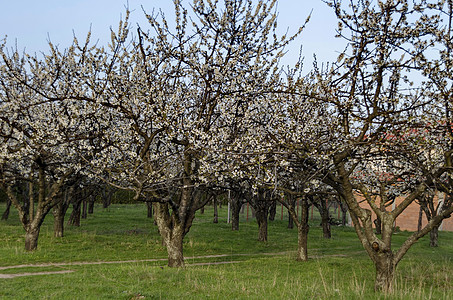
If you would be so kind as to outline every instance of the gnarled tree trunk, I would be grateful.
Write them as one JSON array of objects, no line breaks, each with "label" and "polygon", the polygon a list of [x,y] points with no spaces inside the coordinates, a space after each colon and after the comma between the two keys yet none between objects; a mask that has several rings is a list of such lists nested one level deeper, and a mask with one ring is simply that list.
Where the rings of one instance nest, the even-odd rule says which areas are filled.
[{"label": "gnarled tree trunk", "polygon": [[377,255],[377,259],[375,261],[376,272],[375,285],[375,290],[383,292],[388,293],[392,292],[393,288],[394,277],[396,266],[395,261],[394,263],[393,255],[391,251],[385,253],[381,253]]},{"label": "gnarled tree trunk", "polygon": [[251,203],[255,211],[255,215],[258,225],[259,229],[258,234],[258,240],[263,242],[267,242],[268,238],[268,214],[271,201],[266,191],[260,190],[257,195]]},{"label": "gnarled tree trunk", "polygon": [[164,243],[167,249],[168,257],[168,267],[183,267],[184,265],[183,246],[183,242],[184,236],[181,229],[177,229],[175,230],[172,231],[172,235],[164,239]]},{"label": "gnarled tree trunk", "polygon": [[25,250],[28,251],[33,251],[37,249],[38,245],[38,241],[40,230],[40,226],[28,226],[27,230],[26,228],[25,241]]},{"label": "gnarled tree trunk", "polygon": [[175,212],[170,213],[168,203],[161,203],[157,202],[153,203],[157,225],[159,229],[159,232],[162,238],[163,244],[166,247],[168,256],[168,267],[184,267],[183,245],[183,241],[186,231],[183,222],[180,222],[177,217]]}]

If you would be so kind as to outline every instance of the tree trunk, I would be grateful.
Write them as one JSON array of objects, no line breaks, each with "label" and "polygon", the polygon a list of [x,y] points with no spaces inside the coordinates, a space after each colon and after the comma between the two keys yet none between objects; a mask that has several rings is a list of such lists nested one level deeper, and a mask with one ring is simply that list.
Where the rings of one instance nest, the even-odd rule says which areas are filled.
[{"label": "tree trunk", "polygon": [[83,200],[82,203],[82,210],[81,217],[82,219],[86,219],[87,217],[87,200]]},{"label": "tree trunk", "polygon": [[40,229],[40,227],[38,226],[34,227],[30,226],[29,227],[26,232],[25,237],[25,250],[28,251],[32,251],[36,250],[38,245],[38,241]]},{"label": "tree trunk", "polygon": [[69,206],[70,200],[73,193],[74,189],[75,188],[71,187],[64,193],[62,199],[56,199],[59,200],[55,205],[52,210],[52,213],[54,217],[54,236],[57,237],[63,237],[64,235],[64,220],[67,210]]},{"label": "tree trunk", "polygon": [[258,240],[263,242],[267,242],[268,238],[268,227],[267,216],[263,216],[262,214],[257,211],[256,214],[256,218],[258,223],[259,229],[258,236]]},{"label": "tree trunk", "polygon": [[93,194],[90,198],[90,200],[88,202],[88,214],[93,214],[94,212],[94,206],[96,197]]},{"label": "tree trunk", "polygon": [[420,206],[419,211],[418,222],[417,227],[417,231],[420,232],[422,228],[423,211],[423,209],[421,205]]},{"label": "tree trunk", "polygon": [[68,221],[68,225],[70,225],[78,227],[80,226],[81,212],[81,202],[79,201],[77,201],[73,203],[73,209]]},{"label": "tree trunk", "polygon": [[[294,221],[293,217],[292,217],[290,212],[288,210],[288,229],[293,229],[294,227]],[[292,195],[288,195],[287,200],[289,205],[294,208],[296,204],[296,198],[293,196]],[[282,208],[282,212],[283,214],[283,210]]]},{"label": "tree trunk", "polygon": [[269,209],[269,219],[270,221],[274,221],[275,220],[276,212],[277,201],[273,200],[275,201],[272,201]]},{"label": "tree trunk", "polygon": [[269,208],[271,200],[269,198],[270,195],[265,192],[264,190],[260,190],[254,199],[251,203],[254,209],[255,213],[255,217],[257,221],[259,229],[258,234],[258,240],[263,242],[267,242],[268,236],[268,216]]},{"label": "tree trunk", "polygon": [[308,238],[309,228],[308,219],[309,211],[309,207],[307,199],[302,199],[300,205],[301,203],[301,218],[300,223],[298,227],[298,253],[297,260],[300,261],[307,261],[308,259]]},{"label": "tree trunk", "polygon": [[330,220],[327,214],[327,217],[322,218],[323,238],[330,239],[331,237],[331,227],[329,222]]},{"label": "tree trunk", "polygon": [[183,240],[184,236],[183,234],[178,232],[178,233],[174,232],[171,236],[170,238],[164,240],[165,245],[167,249],[168,257],[168,266],[171,267],[183,267],[184,265],[183,248]]},{"label": "tree trunk", "polygon": [[218,223],[218,215],[217,202],[217,198],[215,195],[213,198],[213,202],[214,216],[213,223]]},{"label": "tree trunk", "polygon": [[373,223],[375,224],[376,235],[377,234],[381,234],[381,229],[382,227],[380,218],[377,216]]},{"label": "tree trunk", "polygon": [[191,212],[186,216],[188,217],[186,225],[189,227],[184,228],[185,225],[180,221],[174,211],[171,215],[168,203],[153,202],[155,218],[164,246],[166,247],[168,256],[168,267],[184,267],[183,246],[183,240],[185,235],[189,230],[195,214]]},{"label": "tree trunk", "polygon": [[266,205],[263,203],[259,203],[255,211],[255,214],[259,229],[258,234],[258,240],[263,242],[267,242],[268,238],[268,218],[267,213],[268,211]]},{"label": "tree trunk", "polygon": [[394,274],[396,266],[393,262],[392,256],[391,252],[386,254],[378,255],[378,259],[375,262],[376,272],[375,287],[375,291],[387,293],[391,293],[393,289]]},{"label": "tree trunk", "polygon": [[112,195],[113,197],[114,190],[112,187],[107,184],[101,189],[101,195],[103,203],[103,207],[104,209],[109,207],[111,203]]},{"label": "tree trunk", "polygon": [[439,225],[435,226],[434,226],[430,232],[430,247],[438,247],[438,237]]},{"label": "tree trunk", "polygon": [[8,199],[6,203],[6,208],[2,215],[1,221],[2,220],[7,220],[9,216],[11,205],[12,204],[11,200]]},{"label": "tree trunk", "polygon": [[288,224],[287,228],[289,229],[293,229],[294,227],[294,221],[290,214],[288,214]]},{"label": "tree trunk", "polygon": [[54,217],[54,236],[57,237],[63,237],[64,235],[64,219],[67,208],[68,205],[62,201],[61,202],[54,206],[52,210],[52,213]]},{"label": "tree trunk", "polygon": [[340,210],[341,208],[342,214],[342,222],[341,220],[342,226],[346,226],[347,222],[347,214],[348,210],[347,206],[343,201],[339,200]]},{"label": "tree trunk", "polygon": [[147,218],[153,218],[153,206],[151,201],[146,201],[147,209]]},{"label": "tree trunk", "polygon": [[321,216],[321,225],[323,229],[323,237],[327,239],[331,239],[331,233],[330,220],[329,209],[328,211],[326,200],[322,199],[320,199],[314,202],[314,203],[318,210]]},{"label": "tree trunk", "polygon": [[[57,237],[63,237],[64,235],[64,214],[61,212],[60,212],[58,208],[54,208],[53,212],[54,218],[54,236]],[[57,210],[59,212],[54,212]]]},{"label": "tree trunk", "polygon": [[105,209],[109,207],[111,203],[111,196],[110,198],[108,197],[104,198],[103,199],[103,208]]},{"label": "tree trunk", "polygon": [[242,205],[242,203],[239,197],[233,197],[231,200],[231,218],[232,230],[234,231],[238,231],[239,229],[239,224],[240,212]]}]

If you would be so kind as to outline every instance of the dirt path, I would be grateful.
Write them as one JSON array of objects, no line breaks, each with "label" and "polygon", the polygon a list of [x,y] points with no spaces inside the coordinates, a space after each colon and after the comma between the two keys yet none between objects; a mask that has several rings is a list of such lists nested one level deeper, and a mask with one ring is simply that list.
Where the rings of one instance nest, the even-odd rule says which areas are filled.
[{"label": "dirt path", "polygon": [[[58,266],[56,267],[65,266],[72,266],[89,265],[112,264],[132,263],[143,262],[167,261],[167,258],[159,258],[155,259],[132,260],[110,261],[103,261],[81,262],[70,262],[52,263],[30,264],[15,265],[9,266],[0,267],[0,270],[13,269],[19,268],[34,267],[49,267]],[[185,257],[185,260],[193,259],[208,258],[218,258],[225,257],[231,255],[224,254],[219,255],[211,255],[205,256],[189,257]]]},{"label": "dirt path", "polygon": [[29,276],[43,275],[56,274],[63,274],[75,272],[72,270],[63,270],[65,271],[61,271],[43,272],[26,273],[8,274],[0,274],[0,279],[9,279],[18,277]]},{"label": "dirt path", "polygon": [[[0,267],[0,270],[15,269],[31,267],[56,267],[75,266],[90,265],[113,264],[135,263],[146,262],[150,262],[167,261],[167,258],[158,258],[154,259],[130,260],[113,261],[71,262],[51,263],[29,264],[15,265]],[[286,255],[296,253],[293,251],[286,251],[288,252],[269,253],[227,254],[211,255],[201,256],[185,257],[185,261],[189,261],[195,259],[216,258],[240,256],[257,256],[261,255],[266,256],[273,256]],[[7,279],[26,276],[61,274],[65,274],[75,272],[74,270],[64,270],[62,271],[36,272],[31,273],[29,272],[10,274],[0,274],[0,279]],[[221,261],[219,262],[210,262],[190,263],[186,263],[186,266],[200,266],[217,265],[238,263],[242,261]],[[334,254],[332,255],[312,255],[311,258],[334,257],[346,257],[349,255],[341,254]],[[360,251],[361,254],[364,251]]]}]

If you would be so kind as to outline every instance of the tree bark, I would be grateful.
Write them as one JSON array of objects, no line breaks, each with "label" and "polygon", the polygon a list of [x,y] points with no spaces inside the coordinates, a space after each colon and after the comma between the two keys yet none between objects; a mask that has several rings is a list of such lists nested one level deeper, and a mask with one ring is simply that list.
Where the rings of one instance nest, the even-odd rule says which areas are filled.
[{"label": "tree bark", "polygon": [[274,221],[275,220],[276,212],[277,201],[273,200],[271,203],[269,210],[269,219],[270,221]]},{"label": "tree bark", "polygon": [[81,217],[82,219],[86,219],[87,217],[87,201],[85,198],[82,202],[82,208]]},{"label": "tree bark", "polygon": [[266,214],[258,211],[256,211],[256,217],[259,228],[258,236],[258,240],[263,242],[267,242],[268,238],[268,222]]},{"label": "tree bark", "polygon": [[420,232],[422,228],[423,211],[423,209],[421,205],[420,204],[419,213],[417,228],[417,231]]},{"label": "tree bark", "polygon": [[194,214],[191,214],[187,217],[191,218],[185,227],[184,222],[179,221],[177,214],[174,213],[170,214],[168,203],[161,203],[157,202],[153,203],[157,225],[165,247],[166,247],[168,256],[168,267],[184,267],[183,244],[183,240],[185,235],[189,230],[186,226],[190,226],[194,218]]},{"label": "tree bark", "polygon": [[294,227],[294,221],[290,214],[288,216],[288,224],[287,228],[289,229],[293,229]]},{"label": "tree bark", "polygon": [[60,209],[56,207],[55,206],[53,210],[54,220],[54,237],[63,237],[64,235],[64,213],[60,211]]},{"label": "tree bark", "polygon": [[95,195],[93,195],[90,198],[89,202],[88,200],[88,214],[93,214],[94,212],[94,206],[96,198]]},{"label": "tree bark", "polygon": [[54,218],[54,236],[57,237],[63,237],[64,235],[64,219],[72,197],[74,191],[74,187],[72,186],[67,190],[66,190],[64,194],[62,199],[57,199],[59,200],[53,208],[52,211]]},{"label": "tree bark", "polygon": [[241,211],[242,204],[241,200],[240,200],[238,195],[235,195],[235,196],[231,198],[231,217],[232,231],[238,231],[239,229],[240,209]]},{"label": "tree bark", "polygon": [[183,267],[184,265],[183,248],[183,235],[181,234],[176,234],[178,235],[174,235],[169,239],[164,240],[164,242],[166,246],[168,255],[168,266],[171,267]]},{"label": "tree bark", "polygon": [[64,201],[60,201],[60,203],[59,203],[53,207],[52,212],[52,213],[54,217],[54,237],[63,237],[64,235],[64,218],[69,204]]},{"label": "tree bark", "polygon": [[150,201],[146,201],[147,209],[147,218],[153,218],[153,203]]},{"label": "tree bark", "polygon": [[[289,229],[293,229],[294,227],[294,215],[293,217],[291,213],[288,209],[288,224],[287,228]],[[296,204],[296,199],[294,196],[290,195],[288,195],[287,198],[288,203],[294,210],[294,208]],[[297,219],[297,215],[296,213],[296,217]],[[283,210],[282,211],[283,213]],[[295,214],[295,211],[294,212]]]},{"label": "tree bark", "polygon": [[218,223],[218,213],[217,202],[217,198],[215,195],[213,198],[213,202],[214,216],[213,223]]},{"label": "tree bark", "polygon": [[77,201],[72,204],[73,205],[73,209],[68,221],[68,225],[79,227],[80,226],[81,214],[81,202],[79,201]]},{"label": "tree bark", "polygon": [[300,261],[307,261],[308,259],[308,240],[309,226],[308,221],[309,211],[309,207],[307,199],[301,199],[300,205],[301,211],[301,217],[300,222],[297,227],[298,227],[298,253],[297,260]]},{"label": "tree bark", "polygon": [[12,204],[11,200],[7,199],[6,206],[6,208],[2,215],[1,221],[2,220],[7,220],[9,217],[11,205]]},{"label": "tree bark", "polygon": [[25,250],[28,251],[33,251],[37,249],[38,245],[38,241],[40,229],[40,226],[28,226],[25,236]]},{"label": "tree bark", "polygon": [[392,256],[391,252],[387,253],[379,254],[375,262],[376,272],[375,287],[375,291],[386,293],[390,293],[393,291],[393,287],[394,277],[396,266],[393,259],[393,255]]},{"label": "tree bark", "polygon": [[376,235],[377,234],[381,234],[381,228],[382,226],[380,218],[377,216],[373,223],[375,224]]},{"label": "tree bark", "polygon": [[270,194],[264,189],[260,188],[255,196],[249,198],[249,202],[252,208],[252,213],[254,210],[257,223],[259,228],[258,233],[258,240],[263,242],[267,242],[268,234],[268,218],[269,208],[271,203]]},{"label": "tree bark", "polygon": [[439,226],[441,225],[436,225],[438,226],[434,226],[430,232],[430,247],[438,247],[438,238]]},{"label": "tree bark", "polygon": [[347,215],[348,209],[347,205],[344,201],[344,200],[340,195],[339,197],[338,202],[342,213],[342,217],[341,222],[342,226],[346,226],[347,224]]},{"label": "tree bark", "polygon": [[330,240],[331,236],[330,216],[326,201],[325,199],[319,199],[314,201],[314,204],[317,208],[321,216],[321,225],[323,229],[323,237]]},{"label": "tree bark", "polygon": [[258,234],[258,240],[263,242],[267,242],[268,238],[268,215],[270,203],[270,199],[267,199],[266,191],[259,191],[257,196],[255,198],[254,204],[255,211],[255,215],[258,225],[259,229]]},{"label": "tree bark", "polygon": [[113,197],[114,189],[110,186],[111,185],[105,184],[101,190],[101,195],[103,203],[103,207],[104,209],[109,207],[111,203],[112,195]]}]

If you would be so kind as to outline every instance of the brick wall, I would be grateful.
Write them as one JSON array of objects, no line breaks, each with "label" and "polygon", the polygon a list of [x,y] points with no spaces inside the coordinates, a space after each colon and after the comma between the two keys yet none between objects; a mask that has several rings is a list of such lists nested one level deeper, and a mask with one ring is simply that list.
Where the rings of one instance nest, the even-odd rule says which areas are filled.
[{"label": "brick wall", "polygon": [[[417,203],[413,202],[400,214],[396,220],[395,226],[398,226],[401,230],[416,231],[417,229],[419,217],[420,207]],[[441,225],[440,230],[449,231],[453,231],[453,218],[451,217],[444,220]],[[364,199],[360,204],[361,207],[370,209],[372,212],[372,217],[375,221],[376,216],[368,204]],[[424,212],[422,215],[422,226],[425,226],[427,223],[427,219]],[[399,204],[403,201],[404,197],[398,197],[395,202],[395,206]],[[437,204],[438,198],[436,197],[434,200],[436,206]],[[391,209],[391,207],[388,208]]]}]

